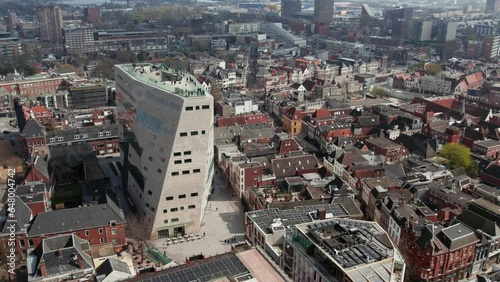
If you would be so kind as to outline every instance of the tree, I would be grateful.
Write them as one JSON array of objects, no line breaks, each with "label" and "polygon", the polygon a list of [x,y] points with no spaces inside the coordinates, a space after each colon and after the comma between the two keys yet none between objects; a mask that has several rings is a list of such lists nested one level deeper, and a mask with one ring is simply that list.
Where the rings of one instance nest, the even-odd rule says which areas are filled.
[{"label": "tree", "polygon": [[380,87],[376,86],[375,85],[371,91],[371,94],[377,96],[385,96],[389,93],[386,90]]},{"label": "tree", "polygon": [[472,162],[470,155],[470,149],[462,144],[454,143],[447,143],[443,147],[439,153],[439,156],[444,158],[449,161],[449,166],[451,169],[462,168],[467,168],[471,166]]},{"label": "tree", "polygon": [[443,70],[439,64],[427,64],[426,66],[425,64],[426,73],[429,75],[435,76],[436,75],[443,71]]},{"label": "tree", "polygon": [[150,234],[149,232],[150,228],[150,224],[147,222],[145,217],[139,216],[128,220],[126,231],[127,235],[132,239],[136,240],[141,256],[141,264],[144,260],[144,249],[147,242],[150,238]]}]

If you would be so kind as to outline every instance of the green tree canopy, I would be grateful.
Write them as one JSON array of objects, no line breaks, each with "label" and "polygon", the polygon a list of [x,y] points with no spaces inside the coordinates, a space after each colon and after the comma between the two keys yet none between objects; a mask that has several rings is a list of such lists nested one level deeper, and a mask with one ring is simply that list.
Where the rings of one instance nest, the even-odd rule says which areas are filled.
[{"label": "green tree canopy", "polygon": [[447,143],[443,147],[439,153],[439,156],[444,158],[448,160],[451,169],[462,168],[469,168],[472,164],[472,160],[470,154],[470,149],[462,144],[454,143]]},{"label": "green tree canopy", "polygon": [[434,76],[438,74],[443,71],[443,70],[439,64],[428,64],[425,66],[426,72],[428,75],[432,75]]},{"label": "green tree canopy", "polygon": [[385,89],[377,86],[374,86],[371,91],[372,96],[373,95],[380,96],[386,96],[388,93]]}]

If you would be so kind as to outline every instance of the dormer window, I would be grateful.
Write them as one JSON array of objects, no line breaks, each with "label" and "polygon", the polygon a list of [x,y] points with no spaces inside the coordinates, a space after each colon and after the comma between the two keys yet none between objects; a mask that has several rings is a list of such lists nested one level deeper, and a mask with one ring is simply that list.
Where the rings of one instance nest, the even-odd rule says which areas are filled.
[{"label": "dormer window", "polygon": [[111,136],[111,132],[109,131],[107,131],[105,132],[106,136]]},{"label": "dormer window", "polygon": [[80,139],[80,135],[74,135],[74,138],[75,140]]},{"label": "dormer window", "polygon": [[63,141],[65,139],[62,137],[58,137],[58,141]]},{"label": "dormer window", "polygon": [[99,132],[98,135],[98,137],[103,137],[104,135],[104,133],[103,132]]}]

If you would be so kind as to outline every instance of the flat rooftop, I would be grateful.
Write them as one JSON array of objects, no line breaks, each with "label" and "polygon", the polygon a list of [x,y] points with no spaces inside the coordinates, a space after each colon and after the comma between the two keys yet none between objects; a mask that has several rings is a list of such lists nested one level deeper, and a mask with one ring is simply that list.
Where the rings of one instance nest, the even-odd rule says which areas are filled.
[{"label": "flat rooftop", "polygon": [[272,233],[271,224],[278,218],[280,222],[285,228],[299,224],[311,222],[318,219],[316,217],[318,208],[324,208],[326,211],[326,218],[337,217],[339,218],[359,215],[360,212],[358,207],[353,207],[345,206],[344,203],[333,203],[331,204],[324,204],[301,206],[296,207],[292,209],[268,209],[249,212],[247,213],[247,217],[257,224],[261,230],[267,233]]},{"label": "flat rooftop", "polygon": [[[297,225],[296,227],[310,242],[314,243],[316,248],[320,250],[326,255],[328,259],[340,266],[351,279],[351,281],[390,281],[393,268],[393,259],[396,254],[393,246],[386,232],[377,224],[373,222],[345,219],[331,219]],[[320,268],[324,268],[323,263],[311,257]],[[298,237],[293,240],[297,242],[302,239]],[[322,274],[329,275],[331,274],[328,272]]]},{"label": "flat rooftop", "polygon": [[267,261],[256,249],[251,249],[236,254],[237,257],[250,272],[257,281],[278,282],[285,281],[277,272]]},{"label": "flat rooftop", "polygon": [[189,73],[183,72],[175,68],[167,67],[165,65],[161,64],[139,63],[141,64],[129,64],[115,65],[115,67],[126,73],[131,77],[140,82],[181,97],[196,97],[207,96],[208,94],[202,87],[201,85],[195,77]]}]

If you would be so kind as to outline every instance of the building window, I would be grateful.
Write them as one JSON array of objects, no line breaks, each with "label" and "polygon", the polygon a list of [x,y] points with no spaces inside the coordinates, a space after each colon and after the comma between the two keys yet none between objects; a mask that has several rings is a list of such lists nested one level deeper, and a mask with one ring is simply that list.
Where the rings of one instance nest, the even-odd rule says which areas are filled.
[{"label": "building window", "polygon": [[178,199],[182,199],[186,198],[186,194],[184,194],[177,196],[180,198]]},{"label": "building window", "polygon": [[167,195],[166,200],[169,201],[173,200],[173,196],[168,196]]},{"label": "building window", "polygon": [[205,132],[207,131],[203,130],[201,131],[202,135],[205,135],[207,133]]},{"label": "building window", "polygon": [[189,204],[188,209],[195,209],[195,205],[190,205]]},{"label": "building window", "polygon": [[85,230],[85,236],[89,236],[90,234],[89,230]]},{"label": "building window", "polygon": [[99,132],[98,135],[98,137],[103,137],[104,136],[103,132]]},{"label": "building window", "polygon": [[178,176],[179,174],[179,172],[172,172],[171,175],[174,176]]},{"label": "building window", "polygon": [[178,208],[172,208],[171,207],[170,212],[177,212],[178,210]]},{"label": "building window", "polygon": [[162,172],[162,170],[161,169],[157,169],[157,171],[160,175]]},{"label": "building window", "polygon": [[186,132],[181,132],[180,135],[180,137],[184,137],[188,136],[188,133]]},{"label": "building window", "polygon": [[192,111],[193,109],[193,107],[191,106],[189,106],[185,108],[187,112],[188,111]]},{"label": "building window", "polygon": [[152,195],[152,191],[150,190],[148,190],[148,194],[151,195]]},{"label": "building window", "polygon": [[103,229],[101,228],[99,228],[98,231],[99,234],[102,234],[103,233]]},{"label": "building window", "polygon": [[168,212],[168,209],[163,209],[163,212],[164,214]]},{"label": "building window", "polygon": [[182,155],[182,153],[180,152],[174,152],[174,157],[177,157]]},{"label": "building window", "polygon": [[112,228],[111,231],[111,235],[116,235],[117,233],[117,229],[116,228]]},{"label": "building window", "polygon": [[199,110],[201,108],[198,106],[196,106],[196,110]]},{"label": "building window", "polygon": [[165,162],[167,160],[163,157],[162,156],[160,160],[162,161],[160,162]]},{"label": "building window", "polygon": [[74,138],[75,140],[80,139],[80,135],[74,135]]},{"label": "building window", "polygon": [[104,238],[100,238],[99,242],[100,240],[100,243],[104,243]]},{"label": "building window", "polygon": [[153,159],[150,155],[148,158],[149,161],[153,161]]},{"label": "building window", "polygon": [[202,109],[210,109],[210,106],[208,105],[204,105],[203,104]]},{"label": "building window", "polygon": [[164,220],[164,224],[168,224],[168,220]]},{"label": "building window", "polygon": [[199,169],[195,169],[194,168],[193,173],[200,173],[201,170]]},{"label": "building window", "polygon": [[192,159],[186,159],[185,158],[184,163],[192,163]]},{"label": "building window", "polygon": [[191,136],[194,136],[198,135],[198,131],[191,131]]},{"label": "building window", "polygon": [[191,151],[184,151],[184,155],[191,155]]},{"label": "building window", "polygon": [[198,192],[194,192],[196,193],[191,193],[191,197],[197,197],[198,196]]},{"label": "building window", "polygon": [[28,239],[28,245],[29,247],[33,247],[34,244],[33,239]]},{"label": "building window", "polygon": [[172,223],[177,222],[179,222],[179,219],[178,218],[174,218],[170,221],[172,221]]},{"label": "building window", "polygon": [[182,160],[176,160],[175,159],[174,164],[182,164]]},{"label": "building window", "polygon": [[186,170],[181,172],[183,173],[181,174],[186,175],[190,173],[189,170]]},{"label": "building window", "polygon": [[184,207],[182,206],[181,205],[180,210],[184,210]]},{"label": "building window", "polygon": [[58,141],[63,141],[65,139],[62,137],[58,137]]}]

